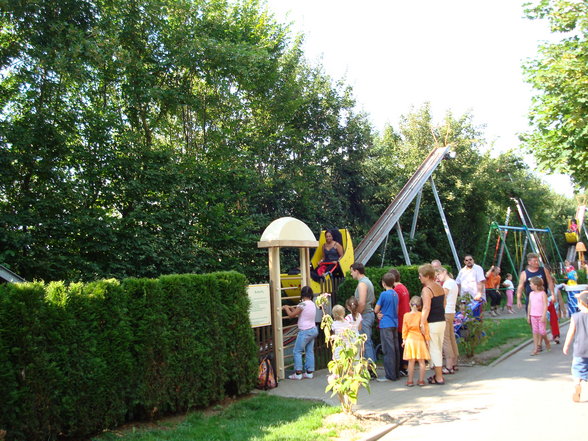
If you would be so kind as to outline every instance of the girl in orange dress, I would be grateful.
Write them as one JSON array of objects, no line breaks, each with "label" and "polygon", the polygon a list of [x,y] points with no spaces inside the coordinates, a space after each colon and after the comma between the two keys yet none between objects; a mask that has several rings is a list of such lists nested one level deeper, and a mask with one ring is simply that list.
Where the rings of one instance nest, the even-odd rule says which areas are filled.
[{"label": "girl in orange dress", "polygon": [[426,371],[425,363],[430,357],[428,346],[430,338],[428,325],[425,321],[424,334],[421,332],[420,327],[422,303],[422,299],[418,296],[413,296],[410,300],[411,311],[405,314],[403,323],[402,332],[404,352],[403,358],[408,361],[408,380],[406,385],[410,387],[414,386],[413,378],[414,374],[415,361],[419,362],[419,380],[417,384],[420,386],[426,385],[424,380]]}]

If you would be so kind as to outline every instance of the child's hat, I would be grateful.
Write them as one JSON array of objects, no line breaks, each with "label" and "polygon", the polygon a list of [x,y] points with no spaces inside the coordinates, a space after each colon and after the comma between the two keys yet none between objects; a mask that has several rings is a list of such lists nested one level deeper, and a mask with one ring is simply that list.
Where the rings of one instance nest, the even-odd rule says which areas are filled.
[{"label": "child's hat", "polygon": [[588,305],[588,291],[584,291],[577,295],[577,299],[586,305]]}]

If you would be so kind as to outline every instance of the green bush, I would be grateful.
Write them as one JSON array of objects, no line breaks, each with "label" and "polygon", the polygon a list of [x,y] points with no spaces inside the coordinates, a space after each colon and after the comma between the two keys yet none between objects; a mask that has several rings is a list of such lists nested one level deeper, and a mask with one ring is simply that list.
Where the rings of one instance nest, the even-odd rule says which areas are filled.
[{"label": "green bush", "polygon": [[[422,286],[418,277],[418,265],[412,265],[410,266],[401,266],[395,267],[400,274],[401,283],[406,286],[411,296],[420,294]],[[383,290],[380,282],[384,274],[393,267],[375,268],[366,267],[366,276],[371,280],[374,285],[374,289],[377,301],[380,294]],[[337,294],[337,303],[343,305],[348,298],[353,295],[357,286],[357,282],[348,275],[346,279],[339,287]]]},{"label": "green bush", "polygon": [[0,429],[8,430],[8,440],[55,440],[58,436],[82,438],[132,419],[179,412],[195,407],[207,406],[229,395],[242,394],[252,389],[256,376],[257,350],[248,318],[249,303],[244,276],[234,271],[202,275],[172,275],[153,280],[144,279],[108,280],[86,284],[40,283],[8,284],[0,287]]}]

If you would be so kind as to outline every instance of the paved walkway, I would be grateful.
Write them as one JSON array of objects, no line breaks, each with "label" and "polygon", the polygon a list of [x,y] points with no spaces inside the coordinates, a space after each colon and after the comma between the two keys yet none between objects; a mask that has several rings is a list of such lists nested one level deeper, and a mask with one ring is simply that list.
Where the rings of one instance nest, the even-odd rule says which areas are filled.
[{"label": "paved walkway", "polygon": [[[588,441],[588,387],[585,382],[581,403],[573,403],[571,397],[573,388],[570,373],[571,356],[563,356],[560,345],[553,345],[552,352],[544,352],[537,356],[530,356],[532,346],[527,346],[492,367],[486,366],[461,367],[455,375],[446,375],[446,386],[427,385],[423,387],[406,388],[404,380],[393,382],[371,382],[371,393],[361,390],[357,410],[386,412],[403,422],[381,439],[389,441],[396,440],[426,441],[470,438],[476,441],[507,441],[513,439],[540,441],[545,440]],[[282,396],[323,400],[334,405],[338,405],[338,400],[325,393],[327,370],[316,372],[315,379],[298,381],[284,380],[270,393]],[[568,329],[565,324],[561,332],[564,337]]]}]

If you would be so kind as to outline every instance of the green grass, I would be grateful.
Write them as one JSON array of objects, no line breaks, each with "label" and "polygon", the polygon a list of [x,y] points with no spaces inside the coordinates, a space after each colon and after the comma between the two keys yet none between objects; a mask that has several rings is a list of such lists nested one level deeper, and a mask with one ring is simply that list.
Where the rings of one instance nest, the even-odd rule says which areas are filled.
[{"label": "green grass", "polygon": [[518,318],[514,319],[505,319],[501,320],[493,319],[486,319],[485,327],[485,331],[488,336],[486,341],[476,348],[476,353],[480,353],[509,343],[513,346],[527,339],[532,338],[530,327],[525,318]]},{"label": "green grass", "polygon": [[[502,349],[501,353],[504,353],[517,345],[527,339],[532,338],[531,330],[525,318],[506,319],[500,320],[486,318],[484,322],[484,331],[487,337],[483,343],[476,347],[474,353],[479,354],[498,347]],[[464,348],[458,343],[460,353],[465,353]]]},{"label": "green grass", "polygon": [[327,440],[336,436],[341,427],[323,427],[323,418],[331,414],[340,412],[340,408],[329,406],[320,402],[278,397],[265,394],[260,394],[234,403],[215,415],[207,416],[200,412],[190,413],[184,421],[174,426],[151,430],[130,430],[123,432],[109,433],[91,439],[94,441],[192,441],[197,440],[208,441],[245,440],[258,441],[283,440],[296,441]]}]

